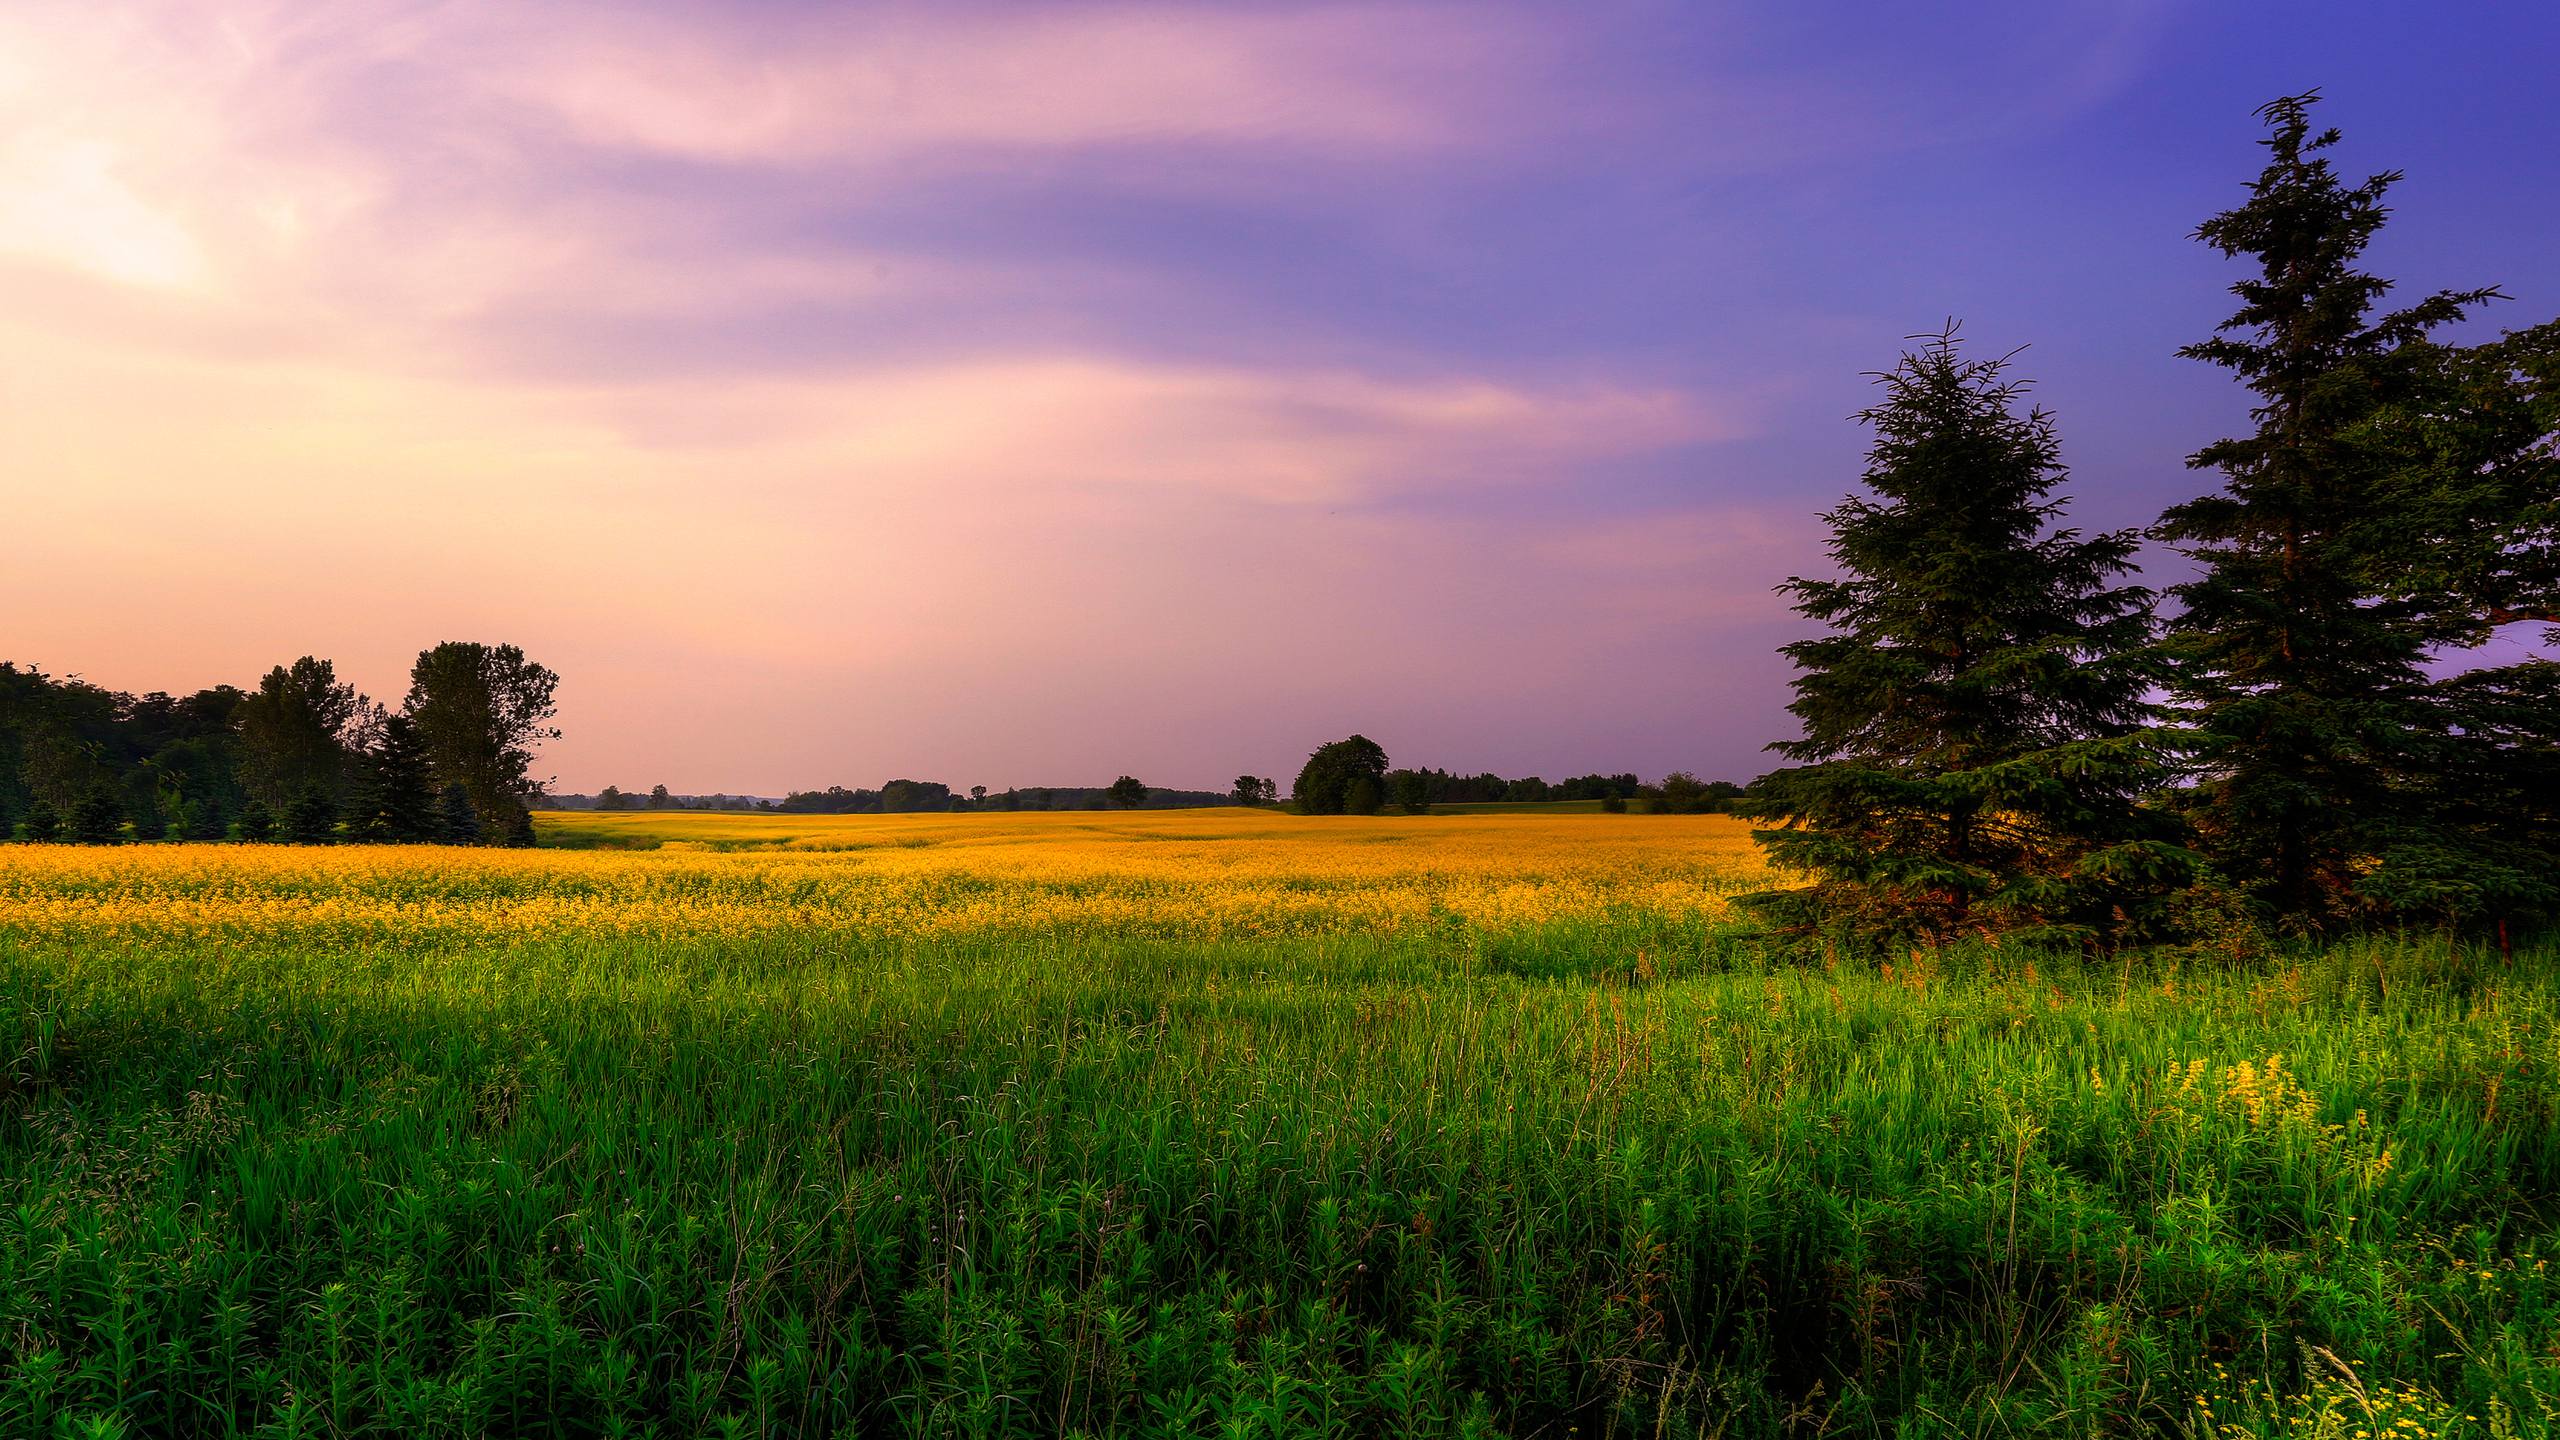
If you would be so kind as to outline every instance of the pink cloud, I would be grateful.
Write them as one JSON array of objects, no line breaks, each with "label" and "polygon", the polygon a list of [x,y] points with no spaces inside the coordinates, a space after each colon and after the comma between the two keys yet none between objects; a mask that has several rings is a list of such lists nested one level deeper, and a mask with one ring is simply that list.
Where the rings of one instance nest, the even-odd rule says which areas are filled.
[{"label": "pink cloud", "polygon": [[982,148],[1049,150],[1142,142],[1242,142],[1361,149],[1416,150],[1487,144],[1499,112],[1474,93],[1489,71],[1518,68],[1527,51],[1509,16],[1475,7],[1412,4],[1230,11],[1196,5],[1119,5],[991,11],[905,6],[832,9],[816,20],[783,20],[784,38],[680,12],[567,34],[501,69],[505,91],[526,103],[553,108],[590,140],[708,158],[784,162],[884,160],[927,150]]},{"label": "pink cloud", "polygon": [[[1503,704],[1522,728],[1615,724],[1592,707],[1677,704],[1665,664],[1701,623],[1762,617],[1780,537],[1749,510],[1707,500],[1637,520],[1473,518],[1478,501],[1523,507],[1601,467],[1689,453],[1751,432],[1756,403],[1636,369],[1558,368],[1367,345],[1309,359],[1158,353],[961,328],[931,356],[862,359],[859,348],[681,375],[609,365],[618,321],[679,319],[741,326],[815,310],[854,330],[877,306],[969,302],[1003,313],[1063,292],[1103,310],[1160,281],[1037,253],[916,257],[769,236],[751,214],[597,178],[596,148],[678,157],[721,173],[826,170],[886,195],[942,159],[1187,146],[1201,175],[1249,191],[1274,153],[1424,168],[1495,154],[1525,133],[1515,93],[1551,84],[1526,11],[1410,6],[1221,13],[1184,7],[1017,11],[867,10],[778,36],[694,12],[513,5],[36,4],[0,12],[0,342],[15,356],[0,466],[11,521],[37,540],[0,572],[15,654],[140,688],[238,681],[304,650],[336,656],[375,693],[396,693],[409,650],[456,635],[515,639],[568,675],[563,780],[765,789],[918,770],[959,782],[1076,782],[1123,736],[1173,783],[1285,765],[1290,748],[1367,716],[1487,737]],[[491,321],[528,313],[575,363],[531,364]],[[1561,100],[1536,112],[1550,139],[1582,112]]]}]

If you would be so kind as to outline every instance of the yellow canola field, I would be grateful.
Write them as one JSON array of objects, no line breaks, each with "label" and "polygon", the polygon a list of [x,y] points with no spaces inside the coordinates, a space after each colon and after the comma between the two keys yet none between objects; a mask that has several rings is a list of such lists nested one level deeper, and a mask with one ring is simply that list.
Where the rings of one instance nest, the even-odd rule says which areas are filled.
[{"label": "yellow canola field", "polygon": [[379,846],[0,846],[0,933],[44,941],[169,938],[349,944],[622,937],[712,939],[808,930],[873,939],[1058,936],[1206,940],[1339,933],[1392,934],[1427,927],[1510,929],[1575,920],[1714,919],[1729,895],[1767,883],[1744,824],[1724,816],[1493,815],[1408,817],[1310,817],[1235,810],[866,816],[561,812],[536,817],[546,848],[529,851]]}]

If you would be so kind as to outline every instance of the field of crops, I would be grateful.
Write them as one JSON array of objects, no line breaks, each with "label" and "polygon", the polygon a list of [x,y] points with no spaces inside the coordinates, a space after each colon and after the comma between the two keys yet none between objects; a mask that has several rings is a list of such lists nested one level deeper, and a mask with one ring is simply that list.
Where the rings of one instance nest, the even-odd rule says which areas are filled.
[{"label": "field of crops", "polygon": [[543,849],[0,846],[0,1435],[2297,1435],[2536,1436],[2560,1426],[2560,956],[2482,954],[2424,935],[2286,955],[2202,952],[2099,964],[1966,950],[1859,967],[1773,961],[1739,934],[1724,897],[1765,883],[1740,823],[1720,817],[1496,814],[1367,819],[1182,811],[865,817],[545,815]]}]

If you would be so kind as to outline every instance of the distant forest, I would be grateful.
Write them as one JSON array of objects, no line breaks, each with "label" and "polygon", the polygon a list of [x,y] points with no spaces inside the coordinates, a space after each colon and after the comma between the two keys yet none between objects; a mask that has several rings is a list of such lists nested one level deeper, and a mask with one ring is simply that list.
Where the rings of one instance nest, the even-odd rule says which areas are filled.
[{"label": "distant forest", "polygon": [[[540,806],[569,810],[713,810],[813,814],[1198,808],[1284,805],[1276,781],[1245,774],[1226,792],[1147,786],[1127,776],[1110,787],[1010,787],[999,792],[979,785],[961,791],[941,782],[895,779],[875,789],[836,786],[774,798],[728,794],[682,795],[658,784],[645,793],[608,786],[594,794],[544,794]],[[1398,808],[1414,813],[1437,805],[1597,800],[1607,807],[1670,813],[1721,811],[1746,793],[1739,783],[1702,781],[1685,772],[1674,772],[1657,783],[1646,783],[1633,773],[1583,775],[1552,783],[1534,775],[1511,780],[1489,772],[1467,775],[1433,768],[1388,770],[1383,751],[1377,751],[1372,788],[1315,794],[1321,783],[1304,776],[1286,805],[1319,813],[1377,813]],[[1373,745],[1357,735],[1345,744]]]},{"label": "distant forest", "polygon": [[[551,724],[559,677],[514,646],[450,641],[418,654],[407,693],[396,706],[376,702],[339,678],[333,661],[309,655],[274,667],[249,689],[225,684],[183,695],[123,693],[31,666],[0,661],[0,839],[98,844],[175,840],[316,843],[533,844],[532,809],[622,810],[713,809],[802,814],[1152,809],[1284,805],[1276,780],[1241,774],[1226,792],[1153,787],[1125,774],[1109,785],[957,790],[942,782],[894,778],[875,789],[834,786],[775,797],[673,794],[662,784],[640,793],[609,786],[592,796],[554,794],[530,775],[535,746],[560,734]],[[1304,813],[1422,813],[1439,804],[1597,800],[1603,809],[1678,812],[1724,810],[1745,794],[1742,786],[1675,773],[1649,785],[1632,773],[1583,775],[1562,781],[1388,767],[1384,750],[1359,735],[1314,752],[1286,804]]]},{"label": "distant forest", "polygon": [[[893,779],[875,789],[830,786],[822,790],[794,791],[781,798],[726,794],[676,795],[660,784],[644,794],[608,786],[596,794],[554,794],[543,797],[545,806],[568,810],[743,810],[798,814],[903,813],[973,811],[1076,810],[1122,808],[1109,786],[1008,788],[998,793],[980,785],[961,791],[941,782]],[[1226,792],[1145,787],[1144,796],[1125,808],[1194,808],[1235,804]]]},{"label": "distant forest", "polygon": [[118,843],[124,840],[364,841],[531,845],[530,809],[541,789],[529,776],[534,746],[559,734],[550,724],[558,677],[513,646],[449,641],[418,654],[407,692],[396,707],[375,702],[338,678],[332,661],[309,656],[273,668],[250,689],[223,684],[185,695],[124,693],[0,661],[0,835],[40,842]]}]

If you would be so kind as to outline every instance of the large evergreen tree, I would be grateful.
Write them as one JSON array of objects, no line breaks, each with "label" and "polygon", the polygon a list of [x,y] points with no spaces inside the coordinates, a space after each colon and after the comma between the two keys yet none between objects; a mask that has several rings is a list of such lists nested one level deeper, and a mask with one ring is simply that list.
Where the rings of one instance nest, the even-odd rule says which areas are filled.
[{"label": "large evergreen tree", "polygon": [[389,843],[412,843],[439,839],[444,832],[425,744],[414,723],[402,714],[384,715],[373,741],[362,758],[357,796],[348,816],[350,832],[362,840]]},{"label": "large evergreen tree", "polygon": [[2052,940],[2110,937],[2196,868],[2165,817],[2141,803],[2163,776],[2144,695],[2152,681],[2150,592],[2114,583],[2133,566],[2134,532],[2089,536],[2052,526],[2062,502],[2048,497],[2065,474],[2050,414],[2020,407],[2025,383],[2008,377],[2006,361],[1964,358],[1952,325],[1878,377],[1883,397],[1857,417],[1876,432],[1863,479],[1873,498],[1852,496],[1827,514],[1840,579],[1791,579],[1797,609],[1833,632],[1784,647],[1800,668],[1792,706],[1804,738],[1771,747],[1799,762],[1756,785],[1746,812],[1782,823],[1755,833],[1779,867],[1811,876],[1811,886],[1753,898],[1761,912],[1799,927],[1834,921],[1861,938],[1943,938],[1962,933],[2024,932]]},{"label": "large evergreen tree", "polygon": [[2234,370],[2257,395],[2254,432],[2206,446],[2189,463],[2222,472],[2223,490],[2169,510],[2155,534],[2182,547],[2202,572],[2173,592],[2181,604],[2168,644],[2195,777],[2190,807],[2217,865],[2294,927],[2317,930],[2364,911],[2459,916],[2548,904],[2550,830],[2532,840],[2532,814],[2550,814],[2551,724],[2531,717],[2550,680],[2530,667],[2446,681],[2427,667],[2440,647],[2476,644],[2500,623],[2552,615],[2552,489],[2547,341],[2530,334],[2469,351],[2431,338],[2497,291],[2440,292],[2404,309],[2376,314],[2392,283],[2355,267],[2386,219],[2394,171],[2348,185],[2326,157],[2339,132],[2311,128],[2309,93],[2264,106],[2269,159],[2243,204],[2203,223],[2197,238],[2255,269],[2232,288],[2243,304],[2214,337],[2181,353]]}]

